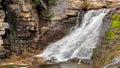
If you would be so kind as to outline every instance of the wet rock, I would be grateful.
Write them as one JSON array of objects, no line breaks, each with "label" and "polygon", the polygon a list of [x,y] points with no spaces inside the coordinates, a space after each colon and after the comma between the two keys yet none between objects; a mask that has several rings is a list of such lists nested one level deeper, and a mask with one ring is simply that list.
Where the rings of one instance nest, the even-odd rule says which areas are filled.
[{"label": "wet rock", "polygon": [[75,59],[71,59],[68,61],[73,62],[79,62],[81,60],[77,58],[73,58]]},{"label": "wet rock", "polygon": [[84,59],[80,61],[82,62],[81,63],[87,64],[88,65],[92,65],[93,63],[93,61],[89,59]]}]

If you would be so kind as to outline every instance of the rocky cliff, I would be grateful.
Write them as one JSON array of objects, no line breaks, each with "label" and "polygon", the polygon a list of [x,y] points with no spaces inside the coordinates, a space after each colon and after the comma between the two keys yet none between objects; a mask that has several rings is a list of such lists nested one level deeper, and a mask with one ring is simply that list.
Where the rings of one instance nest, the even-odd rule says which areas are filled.
[{"label": "rocky cliff", "polygon": [[[112,9],[109,14],[105,16],[102,26],[103,24],[103,30],[100,31],[103,33],[101,41],[102,41],[101,46],[96,49],[96,50],[93,57],[95,68],[100,68],[97,66],[101,65],[102,66],[108,63],[114,57],[118,55],[119,55],[119,37],[120,31],[119,27],[120,27],[119,21],[120,7],[119,9],[120,4],[119,0],[2,0],[1,2],[2,8],[4,11],[5,12],[1,11],[0,16],[0,45],[1,51],[0,55],[6,56],[7,55],[2,53],[5,50],[1,50],[4,49],[8,49],[8,52],[5,51],[7,54],[10,50],[10,52],[17,53],[17,55],[21,55],[23,53],[21,52],[37,53],[36,50],[39,49],[39,51],[45,48],[47,45],[60,39],[66,35],[72,29],[74,30],[73,26],[77,23],[76,22],[77,16],[79,16],[79,22],[82,18],[83,14],[87,11],[91,9],[108,8],[112,8]],[[102,62],[97,62],[97,61],[101,61]],[[105,32],[108,31],[107,33]],[[111,28],[110,26],[111,24]],[[8,28],[9,26],[9,30]]]}]

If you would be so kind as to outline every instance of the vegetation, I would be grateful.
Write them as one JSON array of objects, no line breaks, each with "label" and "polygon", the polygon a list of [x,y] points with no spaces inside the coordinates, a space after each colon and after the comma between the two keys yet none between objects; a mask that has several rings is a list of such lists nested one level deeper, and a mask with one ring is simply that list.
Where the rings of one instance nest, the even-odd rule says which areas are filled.
[{"label": "vegetation", "polygon": [[111,27],[114,28],[120,28],[120,14],[117,14],[113,15],[112,19],[112,23]]},{"label": "vegetation", "polygon": [[1,1],[3,0],[0,0],[0,9],[2,9]]},{"label": "vegetation", "polygon": [[[117,13],[112,16],[112,20],[110,29],[106,34],[106,36],[104,40],[103,38],[102,45],[102,46],[96,49],[95,54],[94,52],[93,60],[96,62],[93,68],[101,68],[105,65],[111,62],[113,58],[119,55],[120,55],[120,47],[118,41],[119,43],[120,37],[120,14]],[[101,55],[99,55],[100,52]]]},{"label": "vegetation", "polygon": [[49,10],[44,10],[42,11],[42,15],[44,19],[48,19],[49,20],[55,16],[55,15],[52,10],[48,9]]},{"label": "vegetation", "polygon": [[41,9],[41,14],[43,19],[48,19],[49,20],[55,16],[53,11],[49,8],[47,7],[51,7],[57,5],[57,0],[47,0],[49,1],[46,0],[46,2],[44,2],[47,6],[44,5],[44,8],[48,8],[47,9],[43,9],[43,8],[42,4],[43,5],[40,1],[41,0],[34,0],[33,2],[33,6],[37,7],[36,6],[38,7],[38,5],[40,9],[41,7],[42,11]]},{"label": "vegetation", "polygon": [[115,35],[118,35],[116,34],[120,32],[117,30],[116,32],[115,29],[118,29],[120,28],[120,14],[114,14],[112,17],[111,29],[107,32],[106,37],[107,40],[111,40],[115,38]]},{"label": "vegetation", "polygon": [[39,6],[40,4],[40,0],[34,0],[33,2],[33,6]]},{"label": "vegetation", "polygon": [[114,39],[115,35],[113,31],[111,30],[107,32],[106,38],[107,40],[111,40]]}]

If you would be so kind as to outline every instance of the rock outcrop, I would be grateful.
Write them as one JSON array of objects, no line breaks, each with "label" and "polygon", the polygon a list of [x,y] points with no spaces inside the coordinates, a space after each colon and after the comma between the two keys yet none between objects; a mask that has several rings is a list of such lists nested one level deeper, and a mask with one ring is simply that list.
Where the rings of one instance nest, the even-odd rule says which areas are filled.
[{"label": "rock outcrop", "polygon": [[38,20],[39,21],[37,16],[34,10],[35,9],[33,9],[31,4],[27,2],[24,1],[26,0],[21,0],[13,1],[15,0],[9,1],[10,0],[6,1],[7,5],[6,3],[7,10],[6,8],[6,14],[7,22],[9,23],[10,27],[10,35],[9,37],[11,40],[10,39],[11,45],[25,46],[23,45],[32,45],[38,41],[34,39],[38,36],[37,35],[39,26],[38,24]]},{"label": "rock outcrop", "polygon": [[60,20],[66,18],[70,15],[71,16],[76,16],[76,12],[78,12],[82,10],[97,9],[104,8],[108,8],[119,7],[120,5],[120,1],[118,0],[66,0],[68,1],[64,0],[58,0],[57,3],[57,5],[50,8],[53,10],[51,10],[54,14],[54,18],[53,16],[51,20]]},{"label": "rock outcrop", "polygon": [[[8,41],[7,36],[6,36],[6,30],[8,30],[9,29],[9,26],[7,22],[5,22],[5,14],[4,11],[0,10],[0,60],[1,58],[6,58],[10,56],[10,52],[6,48],[8,47],[6,45],[9,44],[7,41]],[[6,50],[5,50],[6,49]]]},{"label": "rock outcrop", "polygon": [[5,32],[5,30],[9,28],[8,22],[7,24],[4,20],[5,15],[3,11],[1,9],[0,11],[0,48],[1,50],[2,45],[6,43],[3,42],[3,37],[1,36],[5,35],[6,30]]}]

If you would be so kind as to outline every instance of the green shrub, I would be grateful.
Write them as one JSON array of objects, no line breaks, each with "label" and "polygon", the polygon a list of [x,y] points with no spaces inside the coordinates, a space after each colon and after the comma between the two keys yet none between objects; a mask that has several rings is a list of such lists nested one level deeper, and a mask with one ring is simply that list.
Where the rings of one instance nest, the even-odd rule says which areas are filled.
[{"label": "green shrub", "polygon": [[111,27],[114,28],[120,28],[120,21],[114,20],[116,21],[112,21],[112,23]]},{"label": "green shrub", "polygon": [[113,22],[115,20],[120,20],[120,14],[114,14],[112,17]]},{"label": "green shrub", "polygon": [[115,35],[113,31],[111,30],[107,32],[106,40],[107,38],[107,40],[111,40],[114,39]]},{"label": "green shrub", "polygon": [[111,27],[114,28],[120,28],[120,14],[116,14],[112,16],[112,22]]}]

